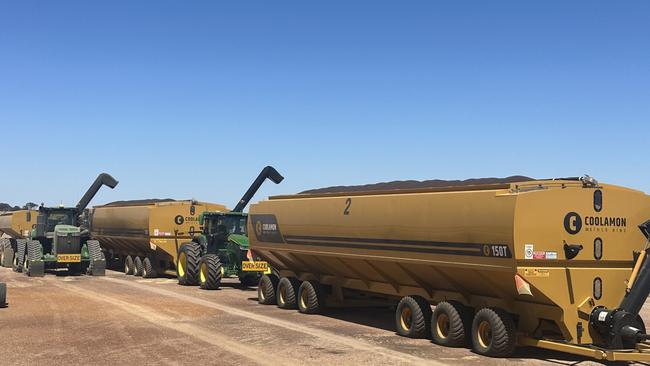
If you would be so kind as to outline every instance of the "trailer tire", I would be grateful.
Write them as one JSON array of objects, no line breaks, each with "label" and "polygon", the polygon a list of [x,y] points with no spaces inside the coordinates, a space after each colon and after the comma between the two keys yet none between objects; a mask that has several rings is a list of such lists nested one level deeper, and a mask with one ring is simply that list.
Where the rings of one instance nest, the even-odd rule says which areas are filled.
[{"label": "trailer tire", "polygon": [[260,279],[258,286],[258,303],[264,305],[269,305],[276,304],[276,290],[278,283],[278,277],[272,274],[268,275],[264,274]]},{"label": "trailer tire", "polygon": [[473,350],[479,354],[492,357],[508,357],[514,352],[516,345],[515,325],[511,316],[503,310],[496,308],[482,308],[475,314],[472,326],[472,338]]},{"label": "trailer tire", "polygon": [[176,264],[176,271],[179,285],[190,286],[197,285],[199,278],[199,265],[201,249],[200,244],[193,242],[189,242],[180,246]]},{"label": "trailer tire", "polygon": [[14,256],[13,267],[14,272],[22,273],[23,269],[23,266],[25,258],[26,246],[27,240],[23,239],[17,239],[16,242],[17,250]]},{"label": "trailer tire", "polygon": [[279,280],[276,292],[277,296],[277,306],[283,309],[297,309],[297,304],[296,297],[300,284],[298,280],[294,278],[283,277]]},{"label": "trailer tire", "polygon": [[124,265],[124,271],[125,275],[133,275],[134,271],[134,263],[133,258],[129,255],[125,258]]},{"label": "trailer tire", "polygon": [[15,253],[12,245],[10,240],[8,239],[3,239],[2,245],[3,245],[2,259],[0,264],[2,267],[11,268],[13,265],[14,255]]},{"label": "trailer tire", "polygon": [[153,265],[151,260],[150,257],[146,257],[143,261],[143,268],[142,277],[145,278],[153,278],[157,277],[157,272]]},{"label": "trailer tire", "polygon": [[427,338],[430,333],[430,323],[432,315],[431,306],[427,300],[419,296],[406,296],[399,301],[395,315],[397,332],[400,335],[411,338]]},{"label": "trailer tire", "polygon": [[200,288],[206,290],[216,290],[220,288],[221,281],[222,277],[222,266],[219,257],[215,254],[207,254],[200,259],[199,266],[199,280]]},{"label": "trailer tire", "polygon": [[143,274],[143,263],[141,257],[137,256],[134,259],[133,264],[134,262],[134,268],[133,275],[136,276],[141,277]]},{"label": "trailer tire", "polygon": [[319,283],[315,281],[303,281],[299,288],[298,293],[298,308],[301,313],[308,314],[317,314],[321,312],[323,305],[322,289]]},{"label": "trailer tire", "polygon": [[443,301],[437,304],[433,312],[431,323],[431,333],[433,342],[437,344],[449,347],[461,347],[466,345],[471,327],[471,317],[468,322],[468,309],[463,305],[454,301]]}]

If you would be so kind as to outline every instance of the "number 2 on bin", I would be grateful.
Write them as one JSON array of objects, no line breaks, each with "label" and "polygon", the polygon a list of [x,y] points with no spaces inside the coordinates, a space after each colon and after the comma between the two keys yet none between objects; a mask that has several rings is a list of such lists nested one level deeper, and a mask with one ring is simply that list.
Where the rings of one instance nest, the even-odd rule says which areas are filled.
[{"label": "number 2 on bin", "polygon": [[351,201],[352,203],[351,198],[347,198],[345,202],[346,204],[346,206],[343,213],[345,215],[349,215],[350,211]]}]

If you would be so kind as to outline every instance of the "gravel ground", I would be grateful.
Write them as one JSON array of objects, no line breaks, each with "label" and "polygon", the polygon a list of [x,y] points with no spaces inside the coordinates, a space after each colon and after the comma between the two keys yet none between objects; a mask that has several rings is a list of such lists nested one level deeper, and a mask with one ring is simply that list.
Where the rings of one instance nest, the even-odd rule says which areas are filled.
[{"label": "gravel ground", "polygon": [[[575,356],[530,348],[520,348],[513,358],[506,360],[481,357],[464,348],[448,348],[437,346],[426,340],[417,340],[400,337],[395,334],[392,310],[384,308],[333,309],[322,315],[308,315],[257,304],[257,294],[254,288],[240,288],[236,280],[227,280],[221,291],[203,291],[195,287],[181,287],[172,279],[143,279],[108,271],[106,277],[71,277],[49,274],[41,278],[30,278],[0,267],[0,282],[7,282],[9,308],[0,309],[0,365],[135,364],[184,365],[188,364],[223,365],[400,365],[415,364],[448,365],[459,364],[487,366],[504,364],[515,365],[594,365],[599,363]],[[650,325],[650,308],[646,304],[642,316]]]}]

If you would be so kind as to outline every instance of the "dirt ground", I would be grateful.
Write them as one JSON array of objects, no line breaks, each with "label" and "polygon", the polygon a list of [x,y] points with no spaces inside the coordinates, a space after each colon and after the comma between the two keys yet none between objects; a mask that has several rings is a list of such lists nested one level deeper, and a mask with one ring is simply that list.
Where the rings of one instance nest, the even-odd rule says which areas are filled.
[{"label": "dirt ground", "polygon": [[[575,356],[529,348],[520,348],[514,357],[507,360],[481,357],[464,348],[447,348],[434,345],[428,340],[415,340],[395,335],[392,310],[384,308],[331,309],[324,315],[304,315],[295,311],[257,304],[257,291],[253,288],[240,288],[236,280],[227,280],[223,290],[204,291],[197,288],[178,286],[175,279],[141,279],[108,270],[106,277],[71,277],[49,274],[41,278],[30,278],[0,267],[0,282],[7,282],[9,307],[0,310],[0,365],[67,365],[71,364],[196,365],[421,365],[543,365],[593,365],[598,363]],[[644,320],[650,324],[650,308],[646,305],[643,311]]]}]

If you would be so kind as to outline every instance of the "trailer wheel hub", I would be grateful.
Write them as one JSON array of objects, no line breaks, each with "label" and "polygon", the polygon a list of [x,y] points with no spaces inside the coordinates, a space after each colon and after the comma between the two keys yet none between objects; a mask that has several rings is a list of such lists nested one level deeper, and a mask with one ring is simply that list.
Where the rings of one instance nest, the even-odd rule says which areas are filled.
[{"label": "trailer wheel hub", "polygon": [[279,293],[279,302],[280,304],[284,304],[285,303],[286,295],[286,289],[284,286],[280,286]]},{"label": "trailer wheel hub", "polygon": [[309,301],[308,300],[308,296],[307,291],[303,290],[300,294],[300,305],[302,309],[306,309]]},{"label": "trailer wheel hub", "polygon": [[437,316],[436,323],[436,329],[437,335],[441,338],[445,339],[448,337],[449,333],[450,323],[449,318],[446,314],[442,313]]},{"label": "trailer wheel hub", "polygon": [[412,322],[412,311],[410,307],[406,306],[402,309],[402,310],[400,314],[400,324],[403,329],[407,331],[411,330]]},{"label": "trailer wheel hub", "polygon": [[481,346],[481,347],[485,348],[489,348],[491,344],[492,338],[492,329],[490,324],[487,320],[483,320],[480,324],[477,331],[478,333],[478,339]]}]

